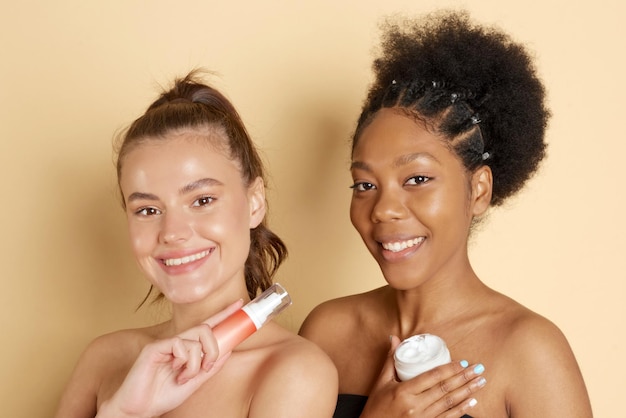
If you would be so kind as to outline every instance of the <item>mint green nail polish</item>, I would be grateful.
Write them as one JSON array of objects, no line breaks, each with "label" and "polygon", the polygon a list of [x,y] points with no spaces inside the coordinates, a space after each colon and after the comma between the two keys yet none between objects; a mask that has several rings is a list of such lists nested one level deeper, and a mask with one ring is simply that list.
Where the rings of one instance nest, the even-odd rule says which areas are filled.
[{"label": "mint green nail polish", "polygon": [[483,373],[485,369],[483,365],[481,364],[479,364],[474,367],[474,373],[479,374]]},{"label": "mint green nail polish", "polygon": [[464,360],[460,361],[460,365],[464,368],[468,367],[469,363],[467,362],[469,361]]}]

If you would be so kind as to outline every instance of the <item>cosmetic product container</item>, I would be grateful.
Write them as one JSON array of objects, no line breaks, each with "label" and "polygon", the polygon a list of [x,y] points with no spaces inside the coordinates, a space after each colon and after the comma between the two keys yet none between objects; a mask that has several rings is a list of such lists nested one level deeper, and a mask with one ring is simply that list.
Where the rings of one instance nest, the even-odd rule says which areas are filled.
[{"label": "cosmetic product container", "polygon": [[290,296],[284,288],[279,284],[275,283],[261,294],[237,311],[211,329],[217,341],[220,353],[225,353],[230,351],[260,328],[292,303]]},{"label": "cosmetic product container", "polygon": [[395,366],[398,377],[401,381],[405,381],[436,367],[451,362],[450,354],[445,343],[440,337],[430,334],[420,334],[405,339],[396,349],[394,355]]}]

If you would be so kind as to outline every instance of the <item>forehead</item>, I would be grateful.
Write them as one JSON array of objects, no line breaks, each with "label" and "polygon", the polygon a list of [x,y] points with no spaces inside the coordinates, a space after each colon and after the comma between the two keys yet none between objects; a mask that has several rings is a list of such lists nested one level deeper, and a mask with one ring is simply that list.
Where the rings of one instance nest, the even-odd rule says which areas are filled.
[{"label": "forehead", "polygon": [[447,158],[454,157],[446,140],[429,129],[424,122],[400,109],[387,108],[379,110],[371,121],[363,130],[354,148],[352,157],[353,161],[368,160],[381,161],[389,158],[400,159],[407,155],[431,155],[433,159],[442,161]]},{"label": "forehead", "polygon": [[193,176],[230,179],[241,178],[240,168],[238,162],[231,159],[226,140],[217,130],[208,131],[183,130],[171,132],[159,137],[153,138],[149,137],[136,144],[124,157],[121,172],[120,182],[122,186],[131,182],[146,181],[167,183],[176,179],[183,181],[187,179],[194,180]]}]

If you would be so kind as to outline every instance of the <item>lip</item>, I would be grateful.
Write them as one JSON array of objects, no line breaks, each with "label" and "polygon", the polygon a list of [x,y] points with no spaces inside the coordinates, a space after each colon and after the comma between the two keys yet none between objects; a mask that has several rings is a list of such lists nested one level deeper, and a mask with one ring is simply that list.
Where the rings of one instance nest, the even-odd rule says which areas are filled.
[{"label": "lip", "polygon": [[167,273],[171,275],[184,274],[197,269],[209,259],[215,247],[196,250],[175,251],[162,254],[155,258],[161,268]]},{"label": "lip", "polygon": [[382,240],[377,240],[378,248],[379,246],[380,253],[385,261],[392,262],[400,261],[409,257],[418,251],[426,240],[424,236],[412,237],[387,237]]}]

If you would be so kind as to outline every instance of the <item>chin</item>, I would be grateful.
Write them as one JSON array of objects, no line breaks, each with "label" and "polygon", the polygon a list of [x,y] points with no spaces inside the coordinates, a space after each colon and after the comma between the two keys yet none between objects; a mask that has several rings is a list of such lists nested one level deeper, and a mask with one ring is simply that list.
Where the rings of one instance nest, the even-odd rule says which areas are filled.
[{"label": "chin", "polygon": [[186,304],[198,302],[207,298],[211,291],[210,289],[202,288],[201,289],[197,288],[185,289],[178,288],[173,291],[162,292],[165,296],[171,303],[178,304]]},{"label": "chin", "polygon": [[384,277],[389,286],[397,290],[409,290],[418,287],[423,284],[423,280],[420,280],[419,275],[415,274],[414,270],[410,273],[388,272],[382,271]]}]

